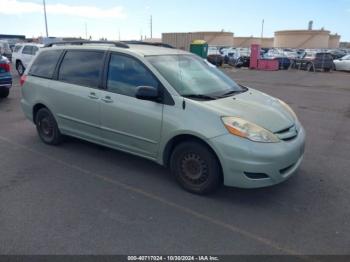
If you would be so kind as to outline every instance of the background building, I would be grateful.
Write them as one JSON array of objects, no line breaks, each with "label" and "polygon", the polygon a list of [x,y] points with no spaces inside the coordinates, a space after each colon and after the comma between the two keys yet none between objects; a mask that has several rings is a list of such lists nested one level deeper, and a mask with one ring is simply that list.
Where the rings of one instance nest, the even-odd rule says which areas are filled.
[{"label": "background building", "polygon": [[170,45],[176,48],[189,51],[191,43],[195,40],[202,40],[206,41],[209,45],[214,46],[233,46],[234,33],[229,32],[190,32],[186,33],[162,33],[162,42]]},{"label": "background building", "polygon": [[270,48],[274,47],[274,38],[267,38],[249,37],[234,37],[233,41],[234,45],[232,46],[237,47],[250,48],[252,44],[258,44],[262,46],[260,47],[266,48]]},{"label": "background building", "polygon": [[338,35],[331,35],[330,31],[324,30],[285,30],[283,31],[279,31],[275,32],[274,47],[279,48],[322,48],[339,48],[340,36]]},{"label": "background building", "polygon": [[312,49],[316,49],[320,48],[325,49],[332,48],[330,49],[339,48],[341,36],[337,34],[331,34],[331,32],[323,29],[319,30],[312,30],[313,22],[310,21],[307,30],[284,30],[275,32],[275,38],[264,38],[249,36],[251,37],[235,37],[232,32],[199,32],[177,33],[162,33],[162,42],[170,45],[176,48],[186,50],[188,51],[193,40],[203,40],[208,42],[209,46],[222,46],[245,47],[249,47],[253,44],[259,44],[264,48],[281,48]]}]

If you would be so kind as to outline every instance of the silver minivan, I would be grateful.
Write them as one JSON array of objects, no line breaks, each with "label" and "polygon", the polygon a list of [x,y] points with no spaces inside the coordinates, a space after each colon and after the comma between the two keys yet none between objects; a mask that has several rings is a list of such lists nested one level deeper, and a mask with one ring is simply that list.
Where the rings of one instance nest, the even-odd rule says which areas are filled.
[{"label": "silver minivan", "polygon": [[181,186],[190,192],[201,194],[212,192],[221,185],[244,188],[257,188],[271,186],[285,181],[296,173],[303,160],[305,141],[305,131],[292,109],[282,101],[256,90],[238,84],[218,69],[210,66],[200,58],[190,53],[175,49],[143,45],[119,43],[98,43],[81,41],[73,44],[51,45],[42,49],[28,68],[21,79],[23,97],[21,102],[24,113],[36,126],[39,135],[44,143],[55,145],[60,144],[63,135],[75,137],[146,158],[168,167]]}]

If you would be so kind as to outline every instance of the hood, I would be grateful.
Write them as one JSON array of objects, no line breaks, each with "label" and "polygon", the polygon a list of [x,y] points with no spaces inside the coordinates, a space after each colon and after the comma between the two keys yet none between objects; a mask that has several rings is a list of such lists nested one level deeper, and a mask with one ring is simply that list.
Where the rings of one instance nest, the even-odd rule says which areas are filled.
[{"label": "hood", "polygon": [[246,92],[236,96],[207,102],[206,106],[220,114],[222,116],[230,116],[239,117],[256,124],[274,133],[290,128],[295,124],[295,120],[291,113],[286,110],[279,100],[256,90],[250,89]]}]

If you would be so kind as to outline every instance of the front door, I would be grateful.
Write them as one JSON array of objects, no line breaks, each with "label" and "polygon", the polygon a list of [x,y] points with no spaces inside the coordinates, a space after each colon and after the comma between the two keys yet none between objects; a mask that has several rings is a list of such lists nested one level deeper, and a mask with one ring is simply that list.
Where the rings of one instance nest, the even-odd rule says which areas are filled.
[{"label": "front door", "polygon": [[130,56],[114,53],[112,53],[110,58],[107,75],[106,90],[101,91],[101,120],[102,136],[105,141],[112,146],[128,152],[153,159],[157,156],[160,138],[162,124],[163,104],[158,103],[151,101],[145,101],[135,98],[136,89],[140,86],[151,86],[159,88],[159,82],[146,68],[139,60]]}]

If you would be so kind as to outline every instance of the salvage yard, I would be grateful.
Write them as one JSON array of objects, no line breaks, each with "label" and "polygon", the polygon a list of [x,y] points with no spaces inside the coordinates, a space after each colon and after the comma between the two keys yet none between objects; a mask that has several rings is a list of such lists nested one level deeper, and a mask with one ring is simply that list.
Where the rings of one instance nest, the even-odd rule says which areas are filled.
[{"label": "salvage yard", "polygon": [[249,190],[223,188],[213,195],[202,197],[185,192],[178,186],[166,169],[146,160],[75,139],[68,139],[59,147],[50,147],[41,142],[32,123],[26,120],[20,108],[20,91],[18,75],[14,72],[14,86],[8,99],[0,100],[0,254],[9,254],[283,254],[350,254],[350,74],[342,72],[316,73],[295,70],[268,72],[229,68],[224,70],[240,84],[255,88],[286,101],[296,112],[307,132],[307,142],[305,158],[299,174],[283,184],[270,188]]}]

